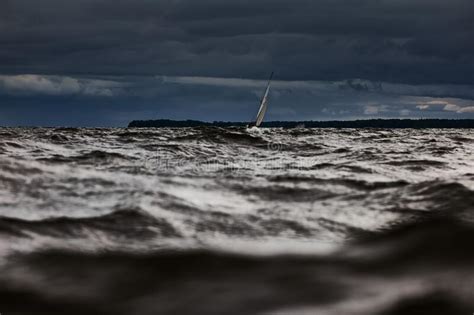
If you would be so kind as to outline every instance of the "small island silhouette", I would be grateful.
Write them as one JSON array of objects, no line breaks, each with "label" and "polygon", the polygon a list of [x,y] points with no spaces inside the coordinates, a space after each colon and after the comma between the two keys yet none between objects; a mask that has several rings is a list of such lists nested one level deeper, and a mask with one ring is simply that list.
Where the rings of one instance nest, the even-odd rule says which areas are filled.
[{"label": "small island silhouette", "polygon": [[[260,127],[267,128],[273,128],[277,127],[286,128],[297,128],[301,127],[310,128],[413,128],[417,129],[424,128],[474,128],[474,119],[369,119],[367,120],[335,121],[275,121],[263,122]],[[135,120],[129,123],[128,128],[170,128],[207,126],[208,127],[243,127],[248,125],[248,122],[226,122],[222,121],[206,122],[195,120],[179,120],[159,119],[157,120]]]}]

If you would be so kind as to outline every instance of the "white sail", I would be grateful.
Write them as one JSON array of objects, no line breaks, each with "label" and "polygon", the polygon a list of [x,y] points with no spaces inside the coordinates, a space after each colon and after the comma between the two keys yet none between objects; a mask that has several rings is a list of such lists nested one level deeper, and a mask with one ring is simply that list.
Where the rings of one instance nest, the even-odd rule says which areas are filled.
[{"label": "white sail", "polygon": [[272,72],[263,97],[261,101],[259,110],[256,116],[255,120],[253,124],[257,127],[259,127],[263,120],[268,106],[268,99],[271,81],[273,76],[273,72]]}]

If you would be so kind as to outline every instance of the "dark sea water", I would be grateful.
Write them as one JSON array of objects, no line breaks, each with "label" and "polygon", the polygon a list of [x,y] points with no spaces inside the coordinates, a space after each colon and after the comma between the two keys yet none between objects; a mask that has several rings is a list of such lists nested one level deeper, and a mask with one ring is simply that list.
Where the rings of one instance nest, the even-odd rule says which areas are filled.
[{"label": "dark sea water", "polygon": [[40,129],[0,128],[0,310],[1,314],[226,314],[431,314],[473,314],[474,307],[474,130],[436,129],[411,130],[353,129],[248,129],[236,128],[129,129]]}]

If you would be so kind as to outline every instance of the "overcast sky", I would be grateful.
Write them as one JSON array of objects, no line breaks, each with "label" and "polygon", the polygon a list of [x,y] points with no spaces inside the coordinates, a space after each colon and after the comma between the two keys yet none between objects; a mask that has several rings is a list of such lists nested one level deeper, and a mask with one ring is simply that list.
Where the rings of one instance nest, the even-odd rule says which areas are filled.
[{"label": "overcast sky", "polygon": [[152,0],[0,0],[0,125],[97,126],[125,126],[130,120],[163,118],[238,121],[251,119],[255,114],[267,78],[272,70],[276,72],[266,120],[317,120],[387,118],[474,118],[474,0]]}]

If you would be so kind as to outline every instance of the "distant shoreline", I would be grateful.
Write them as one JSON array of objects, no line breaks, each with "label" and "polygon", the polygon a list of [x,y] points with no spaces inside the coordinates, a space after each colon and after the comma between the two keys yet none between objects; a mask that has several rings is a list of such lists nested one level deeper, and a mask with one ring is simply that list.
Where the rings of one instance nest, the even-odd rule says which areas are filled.
[{"label": "distant shoreline", "polygon": [[[426,128],[458,128],[462,129],[469,128],[474,128],[474,119],[369,119],[367,120],[337,121],[271,121],[262,123],[261,127],[266,128],[297,128],[301,127],[308,128],[413,128],[417,129]],[[206,122],[195,120],[178,120],[160,119],[158,120],[135,120],[129,123],[128,128],[168,128],[191,127],[233,127],[245,127],[249,122],[226,122],[220,121]]]}]

